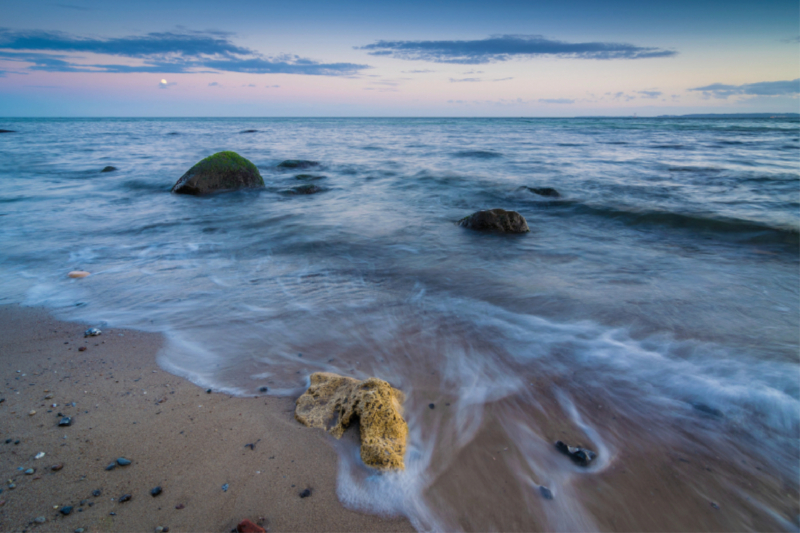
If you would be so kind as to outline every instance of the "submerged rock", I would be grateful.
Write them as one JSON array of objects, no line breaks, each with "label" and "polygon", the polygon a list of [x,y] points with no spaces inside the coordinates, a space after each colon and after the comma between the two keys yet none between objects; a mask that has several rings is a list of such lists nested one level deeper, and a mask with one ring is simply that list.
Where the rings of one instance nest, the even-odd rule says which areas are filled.
[{"label": "submerged rock", "polygon": [[407,423],[402,416],[403,393],[382,380],[374,378],[361,381],[331,373],[322,372],[311,374],[309,389],[296,400],[295,418],[306,426],[324,429],[338,439],[353,421],[358,420],[360,425],[361,457],[365,464],[378,469],[404,469],[404,456],[408,431]]},{"label": "submerged rock", "polygon": [[577,447],[569,446],[562,441],[558,440],[555,444],[556,449],[568,456],[577,464],[581,466],[588,466],[589,463],[597,457],[596,453],[588,449]]},{"label": "submerged rock", "polygon": [[0,129],[0,133],[12,133],[17,131],[15,130]]},{"label": "submerged rock", "polygon": [[286,194],[297,195],[304,195],[313,194],[324,191],[325,189],[312,184],[307,184],[291,188],[284,191]]},{"label": "submerged rock", "polygon": [[499,209],[482,210],[462,219],[458,223],[460,226],[475,230],[486,231],[494,231],[506,233],[524,233],[530,230],[523,216],[514,211],[508,211]]},{"label": "submerged rock", "polygon": [[264,187],[264,181],[255,165],[235,152],[227,151],[217,153],[204,159],[195,165],[180,178],[172,188],[172,192],[180,194],[200,195],[245,188],[257,188]]},{"label": "submerged rock", "polygon": [[526,190],[538,195],[545,197],[560,198],[561,194],[555,189],[550,187],[532,187],[524,186],[520,188]]},{"label": "submerged rock", "polygon": [[295,176],[295,179],[300,180],[312,181],[315,180],[325,179],[325,176],[308,174],[299,174]]},{"label": "submerged rock", "polygon": [[315,161],[303,160],[286,160],[277,165],[278,168],[289,169],[303,169],[312,167],[319,166],[319,163]]},{"label": "submerged rock", "polygon": [[105,166],[101,171],[101,173],[112,172],[117,170],[117,168],[113,166]]}]

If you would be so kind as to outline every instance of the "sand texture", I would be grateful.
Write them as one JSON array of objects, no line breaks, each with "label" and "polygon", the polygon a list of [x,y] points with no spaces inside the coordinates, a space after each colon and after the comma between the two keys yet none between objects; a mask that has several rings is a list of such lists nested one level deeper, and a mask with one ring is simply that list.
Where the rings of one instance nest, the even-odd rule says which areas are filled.
[{"label": "sand texture", "polygon": [[[407,521],[367,515],[345,509],[336,498],[337,455],[324,432],[313,431],[294,421],[294,399],[265,396],[242,398],[206,391],[158,368],[155,355],[163,343],[160,335],[104,328],[101,336],[84,338],[83,332],[91,325],[55,321],[43,310],[8,305],[0,307],[0,406],[0,531],[138,531],[154,531],[157,526],[168,526],[171,531],[229,531],[245,517],[272,531],[414,531]],[[131,465],[105,469],[120,457],[130,459]],[[70,416],[72,425],[59,428],[58,421]],[[67,517],[59,512],[66,506],[74,507]],[[149,493],[155,486],[163,489],[157,497]],[[303,490],[310,489],[311,496],[300,498]],[[129,501],[120,501],[123,494],[132,496]],[[41,524],[33,521],[40,516],[47,521]],[[33,467],[34,474],[23,473]]]}]

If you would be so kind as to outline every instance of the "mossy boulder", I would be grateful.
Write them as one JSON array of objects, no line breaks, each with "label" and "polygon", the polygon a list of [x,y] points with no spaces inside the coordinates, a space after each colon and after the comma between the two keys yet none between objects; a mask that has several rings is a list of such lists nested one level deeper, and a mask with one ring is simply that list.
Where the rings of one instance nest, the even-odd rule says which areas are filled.
[{"label": "mossy boulder", "polygon": [[524,233],[530,231],[527,223],[523,216],[514,211],[508,211],[499,209],[482,210],[462,219],[458,222],[460,226],[475,230],[484,231],[492,231],[506,233]]},{"label": "mossy boulder", "polygon": [[377,377],[361,381],[331,373],[320,372],[311,375],[309,389],[296,400],[295,418],[306,426],[324,429],[338,439],[352,422],[359,421],[361,442],[361,457],[366,465],[383,470],[404,469],[404,457],[408,432],[408,428],[402,414],[403,393]]},{"label": "mossy boulder", "polygon": [[245,188],[257,188],[264,187],[264,181],[255,165],[250,161],[231,151],[224,151],[205,158],[190,169],[178,180],[172,189],[173,193],[182,194],[201,195]]},{"label": "mossy boulder", "polygon": [[302,169],[314,167],[319,165],[319,163],[315,161],[303,160],[286,160],[277,165],[278,168],[285,169]]}]

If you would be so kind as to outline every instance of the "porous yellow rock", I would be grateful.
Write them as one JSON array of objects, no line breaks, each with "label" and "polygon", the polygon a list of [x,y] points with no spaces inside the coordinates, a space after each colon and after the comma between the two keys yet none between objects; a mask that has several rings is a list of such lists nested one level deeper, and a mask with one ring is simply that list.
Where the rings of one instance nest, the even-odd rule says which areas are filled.
[{"label": "porous yellow rock", "polygon": [[313,373],[310,378],[310,388],[296,400],[295,418],[306,426],[324,429],[337,438],[341,437],[348,426],[358,418],[360,424],[361,457],[365,464],[382,470],[403,469],[408,428],[402,414],[403,393],[382,380],[374,378],[361,381],[331,373]]},{"label": "porous yellow rock", "polygon": [[68,273],[68,277],[73,278],[82,278],[86,277],[90,275],[90,273],[85,271],[72,271]]}]

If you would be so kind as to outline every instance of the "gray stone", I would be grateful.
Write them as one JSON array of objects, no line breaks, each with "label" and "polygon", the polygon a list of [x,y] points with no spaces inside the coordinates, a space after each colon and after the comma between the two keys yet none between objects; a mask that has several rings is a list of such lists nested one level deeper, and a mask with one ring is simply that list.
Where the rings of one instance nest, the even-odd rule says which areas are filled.
[{"label": "gray stone", "polygon": [[530,230],[523,216],[514,211],[508,211],[501,209],[492,209],[490,210],[482,210],[462,219],[458,223],[460,226],[475,230],[484,231],[492,231],[506,233],[524,233]]},{"label": "gray stone", "polygon": [[228,191],[246,188],[264,188],[264,181],[255,165],[235,152],[227,151],[217,153],[202,160],[186,172],[176,183],[171,192],[179,194],[201,195],[224,191]]}]

